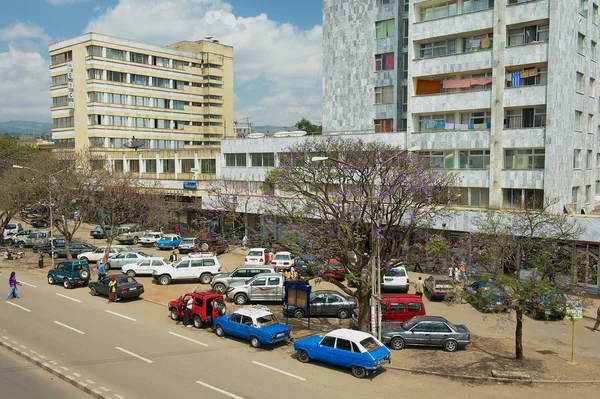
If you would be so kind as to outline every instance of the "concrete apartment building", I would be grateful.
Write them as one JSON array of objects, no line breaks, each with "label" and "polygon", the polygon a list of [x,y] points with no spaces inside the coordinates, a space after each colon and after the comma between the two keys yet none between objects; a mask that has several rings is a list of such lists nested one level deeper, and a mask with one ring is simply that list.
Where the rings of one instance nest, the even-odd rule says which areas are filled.
[{"label": "concrete apartment building", "polygon": [[93,33],[87,34],[49,45],[53,128],[52,135],[56,150],[89,148],[92,167],[130,173],[142,179],[158,179],[169,194],[192,199],[206,193],[202,188],[216,176],[216,155],[220,150],[221,140],[234,137],[233,98],[233,48],[212,40],[182,41],[165,47]]}]

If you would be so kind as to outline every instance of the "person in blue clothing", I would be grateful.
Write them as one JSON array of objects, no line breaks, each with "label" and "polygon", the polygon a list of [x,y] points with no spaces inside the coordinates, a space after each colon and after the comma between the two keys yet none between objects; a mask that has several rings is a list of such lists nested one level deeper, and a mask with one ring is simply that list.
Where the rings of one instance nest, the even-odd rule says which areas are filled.
[{"label": "person in blue clothing", "polygon": [[98,281],[102,280],[105,276],[106,278],[106,268],[102,260],[99,261],[98,274]]}]

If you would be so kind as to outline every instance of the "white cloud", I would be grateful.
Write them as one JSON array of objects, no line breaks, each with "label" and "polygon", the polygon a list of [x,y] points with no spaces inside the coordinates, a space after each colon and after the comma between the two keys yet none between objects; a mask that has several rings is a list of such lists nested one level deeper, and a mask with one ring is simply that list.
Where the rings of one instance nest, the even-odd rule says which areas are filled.
[{"label": "white cloud", "polygon": [[57,6],[67,5],[85,2],[90,1],[88,0],[46,0],[46,2],[52,5]]},{"label": "white cloud", "polygon": [[7,52],[0,52],[0,120],[32,120],[44,122],[50,121],[50,106],[49,87],[50,83],[48,63],[39,52],[25,52],[9,44]]},{"label": "white cloud", "polygon": [[50,41],[50,37],[44,30],[42,27],[36,26],[29,23],[17,21],[13,24],[4,28],[0,28],[0,41],[13,41],[33,39],[38,40],[45,41],[46,45]]},{"label": "white cloud", "polygon": [[270,20],[266,14],[260,14],[253,17],[237,17],[231,5],[220,0],[120,0],[116,6],[107,8],[104,13],[93,19],[86,28],[86,32],[95,32],[164,45],[183,40],[198,40],[210,34],[221,43],[234,46],[234,60],[236,103],[235,117],[251,116],[255,124],[293,124],[303,116],[319,121],[321,113],[321,46],[322,28],[318,25],[308,30]]}]

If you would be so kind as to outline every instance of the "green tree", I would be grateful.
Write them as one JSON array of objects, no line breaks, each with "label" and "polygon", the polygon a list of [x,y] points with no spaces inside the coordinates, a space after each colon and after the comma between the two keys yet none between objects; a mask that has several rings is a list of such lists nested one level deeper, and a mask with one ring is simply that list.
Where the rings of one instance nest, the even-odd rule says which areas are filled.
[{"label": "green tree", "polygon": [[302,118],[302,119],[295,124],[295,125],[298,130],[306,131],[308,135],[318,135],[322,134],[322,126],[318,126],[311,123],[311,121],[303,117]]}]

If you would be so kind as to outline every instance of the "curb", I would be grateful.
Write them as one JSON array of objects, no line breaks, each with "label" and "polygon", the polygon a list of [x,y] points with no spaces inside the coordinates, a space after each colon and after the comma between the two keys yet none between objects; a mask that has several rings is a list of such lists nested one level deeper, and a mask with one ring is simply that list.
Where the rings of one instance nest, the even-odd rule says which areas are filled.
[{"label": "curb", "polygon": [[74,379],[69,375],[59,369],[54,369],[51,364],[45,363],[38,358],[16,348],[0,339],[0,345],[44,370],[63,380],[73,386],[97,399],[112,399],[112,397],[108,396],[97,390],[93,389]]},{"label": "curb", "polygon": [[166,304],[168,307],[168,303],[163,303],[150,299],[144,298],[140,298],[143,300],[156,305],[161,305],[159,306],[165,307]]},{"label": "curb", "polygon": [[404,368],[398,367],[388,364],[385,368],[417,374],[421,374],[432,375],[447,378],[451,378],[455,380],[468,380],[485,382],[517,384],[521,385],[544,384],[600,384],[600,380],[581,380],[577,381],[567,380],[545,380],[525,379],[521,379],[499,378],[478,376],[450,374],[430,371]]}]

